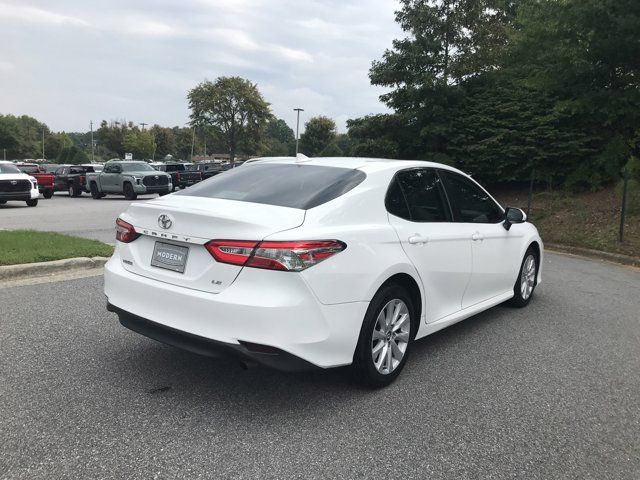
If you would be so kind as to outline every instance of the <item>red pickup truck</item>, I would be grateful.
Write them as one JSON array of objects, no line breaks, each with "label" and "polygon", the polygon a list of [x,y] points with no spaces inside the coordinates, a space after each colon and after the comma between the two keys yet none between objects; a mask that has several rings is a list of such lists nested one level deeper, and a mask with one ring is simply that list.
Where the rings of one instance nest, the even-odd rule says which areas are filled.
[{"label": "red pickup truck", "polygon": [[53,196],[55,175],[50,173],[46,173],[38,164],[20,163],[16,165],[20,171],[36,178],[38,185],[38,189],[45,199],[49,199]]}]

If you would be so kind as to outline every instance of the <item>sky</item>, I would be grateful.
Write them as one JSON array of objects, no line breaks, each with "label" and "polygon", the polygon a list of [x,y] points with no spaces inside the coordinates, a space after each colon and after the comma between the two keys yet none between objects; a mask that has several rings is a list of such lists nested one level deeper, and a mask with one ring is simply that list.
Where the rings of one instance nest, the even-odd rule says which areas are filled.
[{"label": "sky", "polygon": [[55,131],[88,131],[90,119],[96,125],[103,119],[172,126],[188,123],[187,92],[201,81],[224,75],[237,75],[255,82],[275,114],[295,129],[295,107],[303,108],[301,125],[312,116],[325,115],[335,119],[339,131],[345,131],[346,119],[387,111],[377,98],[384,90],[370,85],[368,71],[372,61],[379,58],[401,32],[394,20],[397,0],[113,0],[105,1],[83,0],[0,0],[0,114],[32,115]]}]

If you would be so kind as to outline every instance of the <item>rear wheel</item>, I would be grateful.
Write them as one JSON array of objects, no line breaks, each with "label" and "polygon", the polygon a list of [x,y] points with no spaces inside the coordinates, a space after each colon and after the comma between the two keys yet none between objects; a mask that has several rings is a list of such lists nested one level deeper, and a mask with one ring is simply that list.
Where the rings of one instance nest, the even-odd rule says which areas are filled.
[{"label": "rear wheel", "polygon": [[98,190],[97,185],[94,181],[90,185],[90,189],[91,195],[93,199],[98,199],[102,198],[102,196]]},{"label": "rear wheel", "polygon": [[410,297],[404,289],[397,285],[388,285],[380,290],[375,296],[367,310],[361,331],[353,362],[352,369],[356,381],[370,387],[377,388],[387,386],[397,378],[406,363],[414,334],[413,325],[414,308]]},{"label": "rear wheel", "polygon": [[123,185],[123,189],[124,195],[127,200],[134,200],[137,198],[137,194],[134,191],[133,187],[130,182],[129,184],[128,182]]},{"label": "rear wheel", "polygon": [[38,199],[29,199],[31,200],[27,200],[26,203],[28,207],[33,207],[37,206],[38,202]]},{"label": "rear wheel", "polygon": [[53,194],[53,190],[49,189],[43,192],[43,196],[45,199],[49,199],[52,198]]},{"label": "rear wheel", "polygon": [[3,205],[7,203],[7,200],[0,200],[0,205]]},{"label": "rear wheel", "polygon": [[81,192],[79,190],[74,184],[70,184],[68,188],[68,192],[70,197],[77,197],[79,196]]},{"label": "rear wheel", "polygon": [[512,306],[520,308],[525,307],[529,303],[534,292],[537,280],[538,260],[536,252],[531,247],[525,254],[518,277],[514,286],[514,296],[509,302]]}]

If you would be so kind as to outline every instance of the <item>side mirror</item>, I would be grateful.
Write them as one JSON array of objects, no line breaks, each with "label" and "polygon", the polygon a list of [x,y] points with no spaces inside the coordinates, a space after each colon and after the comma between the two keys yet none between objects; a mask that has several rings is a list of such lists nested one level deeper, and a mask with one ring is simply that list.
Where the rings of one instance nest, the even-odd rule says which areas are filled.
[{"label": "side mirror", "polygon": [[512,224],[523,223],[527,221],[527,217],[524,211],[518,208],[512,207],[507,207],[505,210],[505,218],[503,224],[504,228],[508,231],[511,228]]}]

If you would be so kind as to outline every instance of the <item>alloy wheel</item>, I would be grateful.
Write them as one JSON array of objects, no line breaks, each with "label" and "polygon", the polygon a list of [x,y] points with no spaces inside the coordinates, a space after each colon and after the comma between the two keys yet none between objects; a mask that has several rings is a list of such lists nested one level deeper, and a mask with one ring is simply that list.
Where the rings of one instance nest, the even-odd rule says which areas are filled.
[{"label": "alloy wheel", "polygon": [[523,300],[527,300],[531,295],[533,291],[535,285],[536,273],[536,264],[535,257],[530,254],[526,258],[523,264],[521,279],[520,283],[521,293]]},{"label": "alloy wheel", "polygon": [[410,331],[411,325],[409,311],[406,304],[401,299],[393,299],[386,304],[379,313],[375,323],[372,338],[371,348],[372,360],[377,371],[382,374],[386,375],[392,373],[398,366],[401,362],[406,352],[410,336]]}]

